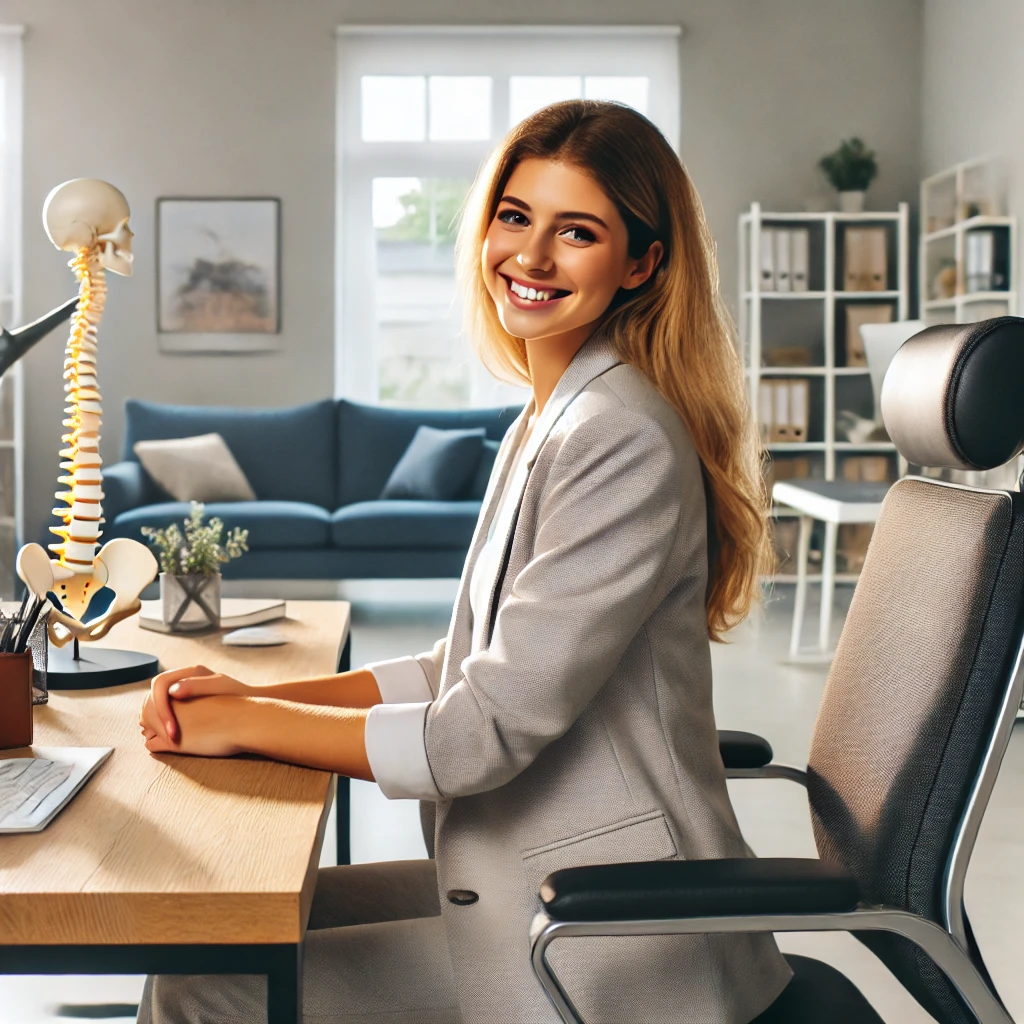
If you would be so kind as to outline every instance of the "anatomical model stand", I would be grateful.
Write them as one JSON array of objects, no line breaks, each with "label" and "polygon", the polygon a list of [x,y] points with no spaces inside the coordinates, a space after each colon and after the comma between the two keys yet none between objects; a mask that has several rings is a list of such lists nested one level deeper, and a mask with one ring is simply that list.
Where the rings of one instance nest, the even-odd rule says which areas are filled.
[{"label": "anatomical model stand", "polygon": [[[129,539],[114,539],[100,548],[103,491],[99,441],[102,407],[97,375],[97,332],[106,299],[106,269],[125,276],[131,275],[132,259],[128,204],[121,192],[108,183],[93,179],[74,179],[55,188],[44,203],[43,218],[48,237],[59,249],[76,254],[70,264],[79,283],[79,295],[63,365],[67,402],[61,466],[66,474],[58,479],[68,488],[55,494],[63,506],[53,509],[62,525],[50,528],[61,540],[49,546],[56,556],[52,560],[38,543],[25,545],[18,554],[17,573],[36,597],[48,599],[50,651],[48,685],[55,689],[106,686],[148,678],[158,671],[157,660],[149,655],[95,647],[82,655],[78,642],[102,639],[114,624],[139,610],[141,591],[157,576],[157,559],[145,545]],[[72,656],[61,649],[72,640]]]}]

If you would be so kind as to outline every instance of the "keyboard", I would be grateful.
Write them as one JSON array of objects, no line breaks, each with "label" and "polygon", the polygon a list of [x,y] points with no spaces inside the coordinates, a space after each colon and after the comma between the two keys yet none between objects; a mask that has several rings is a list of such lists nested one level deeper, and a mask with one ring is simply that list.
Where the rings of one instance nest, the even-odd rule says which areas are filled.
[{"label": "keyboard", "polygon": [[49,795],[70,776],[74,766],[69,763],[40,758],[13,758],[0,761],[0,827],[10,826],[29,818]]}]

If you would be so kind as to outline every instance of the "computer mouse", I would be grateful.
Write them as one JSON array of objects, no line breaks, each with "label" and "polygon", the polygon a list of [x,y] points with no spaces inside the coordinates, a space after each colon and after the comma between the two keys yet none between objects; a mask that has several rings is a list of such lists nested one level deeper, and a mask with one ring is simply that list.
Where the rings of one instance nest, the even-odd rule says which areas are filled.
[{"label": "computer mouse", "polygon": [[285,644],[289,640],[278,630],[263,626],[255,626],[237,629],[222,636],[222,644],[233,646],[272,646]]}]

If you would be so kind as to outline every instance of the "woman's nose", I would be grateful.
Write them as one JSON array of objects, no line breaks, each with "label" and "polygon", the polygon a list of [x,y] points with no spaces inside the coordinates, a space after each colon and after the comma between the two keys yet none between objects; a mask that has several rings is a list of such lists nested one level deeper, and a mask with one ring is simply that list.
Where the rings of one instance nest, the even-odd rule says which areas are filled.
[{"label": "woman's nose", "polygon": [[546,271],[552,269],[553,263],[550,254],[545,246],[538,241],[526,246],[520,250],[516,257],[516,262],[525,271]]}]

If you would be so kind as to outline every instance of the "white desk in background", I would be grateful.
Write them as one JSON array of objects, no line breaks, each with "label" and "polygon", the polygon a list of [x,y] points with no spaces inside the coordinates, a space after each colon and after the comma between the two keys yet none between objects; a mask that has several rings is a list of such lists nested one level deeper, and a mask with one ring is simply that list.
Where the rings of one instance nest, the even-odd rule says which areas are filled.
[{"label": "white desk in background", "polygon": [[[845,523],[876,523],[882,502],[891,484],[842,481],[801,480],[774,483],[773,494],[774,501],[799,512],[799,531],[797,557],[797,577],[789,655],[791,660],[826,660],[831,657],[829,641],[836,577],[835,570],[838,526]],[[815,519],[825,522],[825,542],[822,554],[821,595],[818,646],[801,651],[800,642],[806,605],[808,581],[808,561],[812,524]]]}]

